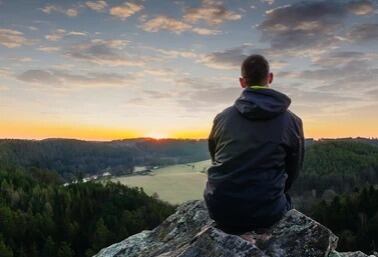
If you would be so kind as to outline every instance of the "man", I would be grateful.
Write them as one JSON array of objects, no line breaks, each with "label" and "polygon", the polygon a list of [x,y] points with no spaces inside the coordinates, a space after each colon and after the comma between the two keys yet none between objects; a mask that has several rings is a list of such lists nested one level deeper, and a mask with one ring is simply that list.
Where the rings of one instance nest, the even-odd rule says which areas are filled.
[{"label": "man", "polygon": [[301,119],[287,109],[291,102],[289,97],[269,87],[273,80],[273,75],[269,69],[269,63],[262,55],[251,55],[242,63],[240,85],[244,89],[241,95],[232,106],[224,110],[215,117],[209,139],[209,149],[213,165],[208,170],[208,179],[204,195],[205,200],[211,218],[215,220],[219,228],[228,233],[239,234],[256,229],[269,227],[280,219],[286,212],[292,208],[290,197],[287,193],[298,174],[303,162],[304,146],[304,137]]}]

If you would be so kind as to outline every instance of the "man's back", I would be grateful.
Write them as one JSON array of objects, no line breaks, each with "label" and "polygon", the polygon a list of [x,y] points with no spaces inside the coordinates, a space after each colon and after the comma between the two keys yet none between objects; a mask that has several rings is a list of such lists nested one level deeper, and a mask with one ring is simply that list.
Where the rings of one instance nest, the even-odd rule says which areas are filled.
[{"label": "man's back", "polygon": [[233,105],[216,116],[209,138],[209,148],[213,164],[208,170],[208,180],[204,195],[211,216],[221,228],[230,233],[239,233],[256,228],[269,226],[280,218],[285,212],[291,208],[291,202],[286,192],[297,175],[303,160],[303,148],[304,140],[301,120],[287,109],[290,104],[290,99],[285,95],[267,87],[247,87]]}]

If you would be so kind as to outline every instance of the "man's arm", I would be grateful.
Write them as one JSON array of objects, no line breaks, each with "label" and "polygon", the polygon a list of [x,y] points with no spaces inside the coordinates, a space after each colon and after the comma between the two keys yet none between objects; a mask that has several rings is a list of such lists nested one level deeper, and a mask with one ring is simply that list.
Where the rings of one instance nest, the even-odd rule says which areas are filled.
[{"label": "man's arm", "polygon": [[301,120],[299,123],[299,132],[295,139],[294,148],[289,149],[287,155],[285,162],[286,162],[286,171],[288,175],[288,177],[286,181],[285,190],[283,191],[287,192],[291,187],[294,181],[298,176],[301,169],[302,169],[305,149],[304,146],[304,136],[302,122]]},{"label": "man's arm", "polygon": [[214,158],[215,154],[215,141],[214,137],[215,123],[215,119],[214,119],[211,131],[208,138],[208,147],[212,162],[214,162],[215,156]]}]

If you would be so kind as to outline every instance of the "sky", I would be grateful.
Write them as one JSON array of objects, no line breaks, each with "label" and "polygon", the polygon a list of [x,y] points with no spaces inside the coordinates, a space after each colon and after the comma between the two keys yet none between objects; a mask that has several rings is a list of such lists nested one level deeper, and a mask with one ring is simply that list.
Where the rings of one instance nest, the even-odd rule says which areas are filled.
[{"label": "sky", "polygon": [[268,59],[275,77],[271,87],[288,95],[293,100],[289,109],[302,118],[306,138],[378,137],[378,0],[305,1],[283,0],[186,0],[82,1],[0,0],[0,138],[40,139],[53,137],[104,140],[139,137],[207,138],[215,115],[233,103],[242,91],[238,83],[241,62],[250,54],[262,54]]}]

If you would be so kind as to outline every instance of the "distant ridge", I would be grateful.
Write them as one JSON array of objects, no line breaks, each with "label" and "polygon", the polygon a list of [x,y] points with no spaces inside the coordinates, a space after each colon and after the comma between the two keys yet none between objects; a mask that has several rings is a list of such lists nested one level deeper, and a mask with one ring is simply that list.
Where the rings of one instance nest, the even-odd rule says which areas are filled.
[{"label": "distant ridge", "polygon": [[0,139],[0,163],[26,167],[35,167],[57,171],[66,180],[70,181],[80,174],[87,175],[93,175],[105,172],[110,172],[114,175],[131,173],[135,165],[152,166],[157,166],[199,161],[209,159],[206,140],[188,139],[164,139],[142,138],[127,139],[108,141],[88,141],[76,139],[49,138],[41,140],[5,139]]}]

